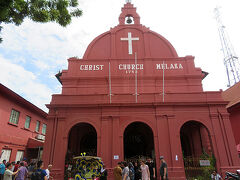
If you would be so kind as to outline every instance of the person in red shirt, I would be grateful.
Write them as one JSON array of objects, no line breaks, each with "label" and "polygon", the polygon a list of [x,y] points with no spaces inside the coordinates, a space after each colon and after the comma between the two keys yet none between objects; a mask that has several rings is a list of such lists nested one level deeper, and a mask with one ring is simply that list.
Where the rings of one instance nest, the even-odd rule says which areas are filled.
[{"label": "person in red shirt", "polygon": [[16,161],[18,162],[15,164],[13,172],[16,172],[18,169],[20,165],[20,161]]}]

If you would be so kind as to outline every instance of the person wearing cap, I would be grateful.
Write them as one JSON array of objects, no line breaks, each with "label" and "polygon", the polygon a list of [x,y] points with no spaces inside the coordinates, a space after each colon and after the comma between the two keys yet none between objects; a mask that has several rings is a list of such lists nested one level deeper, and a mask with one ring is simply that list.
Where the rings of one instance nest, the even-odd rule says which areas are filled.
[{"label": "person wearing cap", "polygon": [[49,164],[47,169],[45,170],[47,175],[47,179],[53,179],[50,175],[52,167],[52,166],[53,165]]},{"label": "person wearing cap", "polygon": [[165,161],[163,156],[160,156],[161,164],[160,168],[160,172],[161,180],[167,180],[168,178],[167,165],[166,161]]}]

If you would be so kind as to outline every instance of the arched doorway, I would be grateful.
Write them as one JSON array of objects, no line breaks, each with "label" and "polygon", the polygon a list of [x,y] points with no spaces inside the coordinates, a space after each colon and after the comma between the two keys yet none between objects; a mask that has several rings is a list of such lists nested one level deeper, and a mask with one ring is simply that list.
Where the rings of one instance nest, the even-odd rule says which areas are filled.
[{"label": "arched doorway", "polygon": [[80,156],[82,152],[83,153],[86,152],[86,155],[93,156],[97,156],[97,134],[95,128],[91,125],[87,123],[80,123],[72,127],[69,133],[68,142],[68,146],[66,158],[66,161],[71,159],[73,157]]},{"label": "arched doorway", "polygon": [[195,178],[199,176],[210,177],[211,172],[215,169],[215,158],[213,154],[213,150],[210,135],[208,130],[202,123],[195,121],[188,121],[181,127],[180,134],[182,150],[184,163],[185,171],[187,178]]},{"label": "arched doorway", "polygon": [[151,157],[149,158],[155,159],[154,142],[153,134],[152,130],[149,126],[144,123],[140,122],[134,122],[127,126],[127,127],[124,132],[124,159],[128,161],[130,160],[133,161],[140,159],[144,159],[147,157]]},{"label": "arched doorway", "polygon": [[95,129],[91,124],[87,123],[79,123],[72,127],[70,131],[69,130],[68,144],[67,151],[65,159],[65,166],[64,179],[68,179],[74,177],[76,173],[76,166],[75,168],[76,162],[74,161],[74,157],[81,156],[81,155],[92,156],[97,156],[97,133]]}]

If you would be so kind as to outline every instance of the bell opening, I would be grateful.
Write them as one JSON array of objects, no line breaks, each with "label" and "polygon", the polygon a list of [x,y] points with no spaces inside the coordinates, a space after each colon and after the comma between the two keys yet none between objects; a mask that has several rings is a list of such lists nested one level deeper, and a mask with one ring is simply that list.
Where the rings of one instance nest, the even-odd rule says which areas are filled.
[{"label": "bell opening", "polygon": [[131,16],[126,16],[125,20],[125,24],[134,24],[134,18]]}]

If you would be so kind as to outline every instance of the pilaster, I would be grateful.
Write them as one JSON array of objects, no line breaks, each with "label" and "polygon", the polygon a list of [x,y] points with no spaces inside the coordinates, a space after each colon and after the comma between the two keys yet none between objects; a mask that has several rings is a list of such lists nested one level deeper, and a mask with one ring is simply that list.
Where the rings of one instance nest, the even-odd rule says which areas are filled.
[{"label": "pilaster", "polygon": [[[158,115],[156,116],[157,122],[157,128],[158,144],[158,148],[159,152],[157,153],[156,151],[156,154],[159,154],[159,157],[156,157],[156,161],[160,162],[160,156],[164,156],[166,161],[168,162],[168,166],[172,166],[171,153],[171,147],[169,146],[170,142],[170,138],[168,124],[167,116],[165,115]],[[169,145],[166,145],[167,144]]]},{"label": "pilaster", "polygon": [[111,116],[102,116],[101,119],[101,134],[100,147],[101,145],[100,157],[102,157],[103,162],[107,168],[112,166],[111,165],[112,161],[111,160],[112,148],[111,149],[112,141],[112,120]]},{"label": "pilaster", "polygon": [[[68,140],[63,134],[65,126],[66,118],[62,116],[61,117],[57,116],[58,117],[55,117],[53,121],[53,125],[52,129],[53,129],[51,142],[55,142],[51,144],[50,162],[53,166],[52,170],[52,174],[55,179],[62,179],[64,176],[65,161],[65,157],[67,149],[67,142]],[[49,164],[45,163],[45,167]]]},{"label": "pilaster", "polygon": [[[176,128],[176,120],[174,115],[157,115],[157,128],[158,136],[159,142],[158,140],[159,148],[159,154],[164,156],[165,159],[168,165],[169,177],[169,178],[178,177],[178,179],[185,179],[185,175],[184,166],[181,147],[180,136],[180,135]],[[160,165],[160,162],[159,157],[157,157],[157,162],[158,160]]]},{"label": "pilaster", "polygon": [[119,135],[120,124],[119,123],[120,119],[119,116],[113,116],[112,119],[112,144],[111,142],[112,146],[112,158],[111,156],[112,160],[111,162],[112,166],[110,167],[115,167],[120,160],[120,159],[124,159],[123,158],[121,154],[121,149],[119,148],[121,143],[121,139]]},{"label": "pilaster", "polygon": [[213,113],[209,115],[212,123],[213,133],[215,147],[214,148],[215,155],[219,164],[219,166],[228,166],[229,164],[229,155],[226,149],[226,145],[225,141],[224,134],[223,135],[224,128],[221,123],[217,113]]},{"label": "pilaster", "polygon": [[55,118],[56,118],[53,114],[53,116],[48,115],[47,122],[48,120],[47,129],[46,135],[47,139],[46,137],[44,144],[43,160],[45,163],[46,164],[52,164],[52,158],[54,142],[53,140],[55,135],[55,128],[57,127],[54,127],[55,122]]}]

